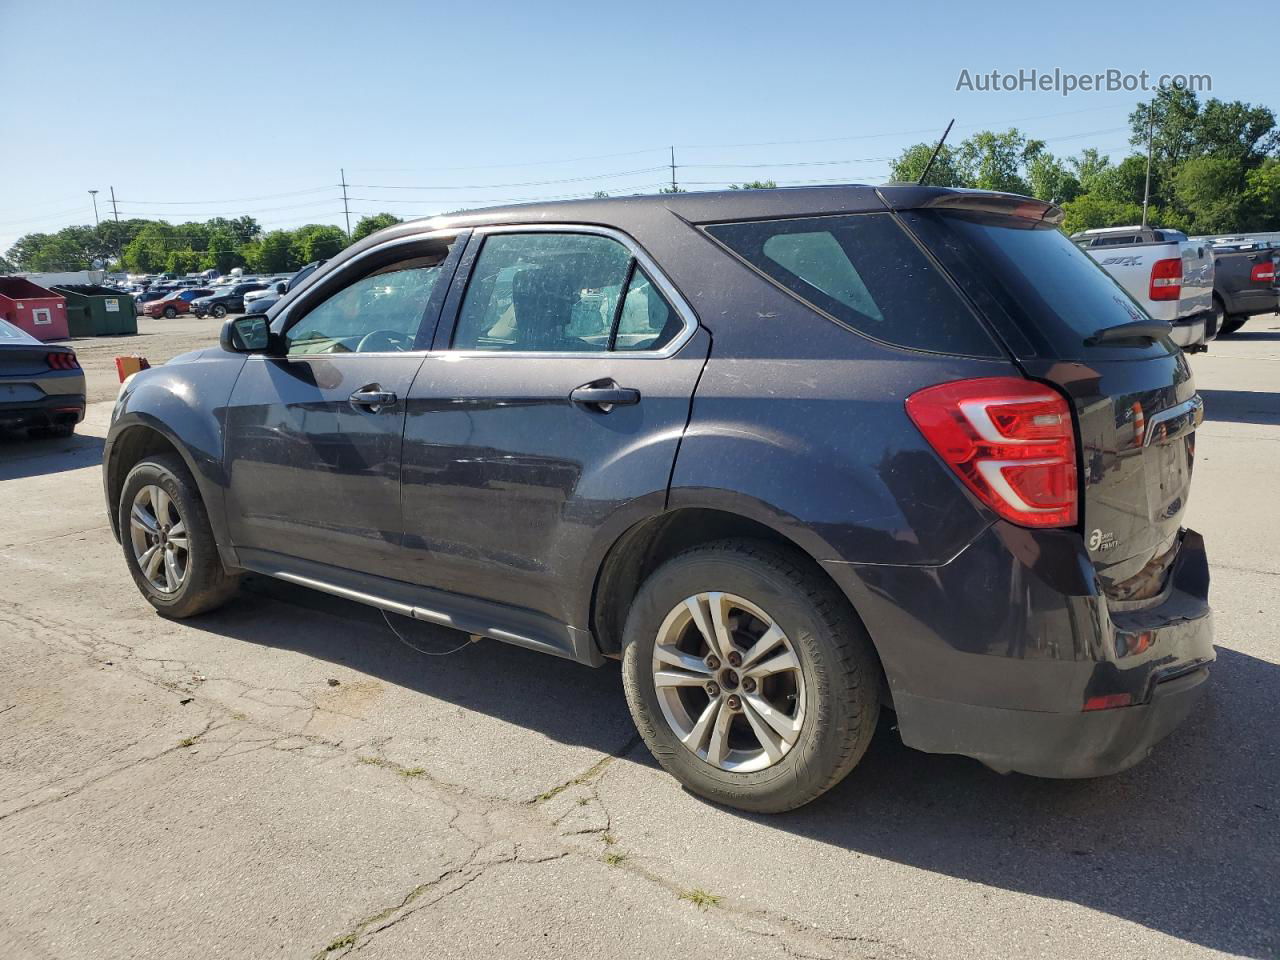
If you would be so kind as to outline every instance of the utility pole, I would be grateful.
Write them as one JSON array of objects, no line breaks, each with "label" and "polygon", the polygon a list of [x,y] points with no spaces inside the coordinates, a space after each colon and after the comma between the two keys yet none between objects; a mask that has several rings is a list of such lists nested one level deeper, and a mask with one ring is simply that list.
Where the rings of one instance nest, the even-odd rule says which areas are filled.
[{"label": "utility pole", "polygon": [[119,223],[119,217],[116,199],[114,195],[114,187],[110,186],[110,193],[113,212],[115,222]]},{"label": "utility pole", "polygon": [[340,168],[341,184],[343,195],[344,213],[346,224],[346,232],[349,239],[351,236],[351,230],[347,188],[347,184],[345,180],[345,172],[344,168]]},{"label": "utility pole", "polygon": [[96,195],[99,191],[95,189],[90,189],[89,192],[93,201],[93,207],[95,219],[95,230],[98,226],[99,222],[98,211],[96,203]]},{"label": "utility pole", "polygon": [[670,156],[671,160],[670,164],[671,176],[671,193],[678,193],[678,187],[676,177],[676,166],[674,154],[674,148],[673,144],[670,148]]},{"label": "utility pole", "polygon": [[1142,207],[1142,229],[1146,229],[1148,222],[1148,214],[1151,174],[1154,124],[1154,102],[1148,105],[1148,138],[1144,196]]}]

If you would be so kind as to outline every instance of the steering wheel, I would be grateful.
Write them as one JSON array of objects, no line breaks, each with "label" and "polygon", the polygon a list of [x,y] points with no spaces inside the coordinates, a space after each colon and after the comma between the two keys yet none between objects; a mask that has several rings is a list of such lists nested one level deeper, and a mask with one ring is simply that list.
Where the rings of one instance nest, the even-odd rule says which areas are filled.
[{"label": "steering wheel", "polygon": [[408,335],[400,331],[388,329],[378,329],[365,334],[359,341],[356,348],[356,352],[401,352],[411,349],[412,344]]}]

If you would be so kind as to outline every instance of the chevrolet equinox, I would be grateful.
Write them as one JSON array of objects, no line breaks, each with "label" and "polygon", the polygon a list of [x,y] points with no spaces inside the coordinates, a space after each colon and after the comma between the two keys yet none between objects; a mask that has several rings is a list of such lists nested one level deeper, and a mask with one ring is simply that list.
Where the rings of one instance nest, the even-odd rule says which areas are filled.
[{"label": "chevrolet equinox", "polygon": [[922,751],[968,755],[1001,772],[1089,778],[1136,764],[1191,711],[1214,659],[1203,539],[1183,525],[1202,406],[1186,358],[1157,323],[1058,229],[1060,209],[1022,196],[910,186],[842,186],[589,200],[514,206],[396,225],[356,243],[294,287],[265,313],[226,321],[220,343],[134,375],[121,387],[105,449],[104,480],[110,518],[136,586],[164,617],[191,617],[228,601],[245,571],[276,577],[401,615],[594,665],[620,659],[628,705],[648,749],[688,789],[720,803],[765,813],[798,807],[837,784],[864,755],[882,707],[893,711],[903,742]]}]

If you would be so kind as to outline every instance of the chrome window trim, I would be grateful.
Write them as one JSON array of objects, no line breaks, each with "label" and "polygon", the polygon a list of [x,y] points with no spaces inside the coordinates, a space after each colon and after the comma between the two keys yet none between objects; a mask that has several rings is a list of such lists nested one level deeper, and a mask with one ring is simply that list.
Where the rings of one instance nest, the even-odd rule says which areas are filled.
[{"label": "chrome window trim", "polygon": [[[466,359],[473,358],[512,358],[577,359],[607,357],[620,359],[627,358],[642,360],[666,359],[676,354],[691,339],[698,328],[698,321],[692,309],[646,251],[628,235],[614,228],[584,224],[539,223],[535,224],[507,224],[473,227],[472,241],[497,234],[561,233],[596,235],[606,237],[622,244],[659,289],[682,321],[683,328],[669,343],[656,350],[602,350],[553,352],[488,350],[443,348],[432,352],[437,355]],[[464,290],[458,302],[459,315],[468,291]],[[457,317],[453,317],[450,337],[456,330]],[[482,246],[476,260],[483,252]]]}]

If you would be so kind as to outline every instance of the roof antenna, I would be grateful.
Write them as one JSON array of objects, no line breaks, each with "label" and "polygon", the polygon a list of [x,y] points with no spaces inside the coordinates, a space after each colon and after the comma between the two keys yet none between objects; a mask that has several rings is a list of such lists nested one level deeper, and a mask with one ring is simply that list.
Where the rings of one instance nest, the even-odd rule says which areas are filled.
[{"label": "roof antenna", "polygon": [[917,182],[918,185],[924,185],[927,177],[954,123],[954,117],[949,122],[941,137],[936,145],[927,165]]}]

